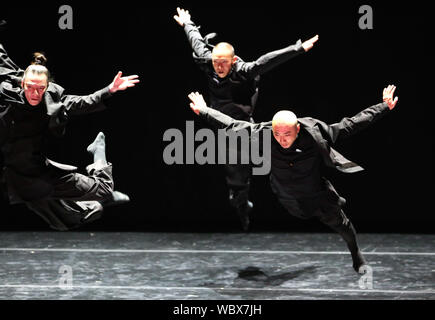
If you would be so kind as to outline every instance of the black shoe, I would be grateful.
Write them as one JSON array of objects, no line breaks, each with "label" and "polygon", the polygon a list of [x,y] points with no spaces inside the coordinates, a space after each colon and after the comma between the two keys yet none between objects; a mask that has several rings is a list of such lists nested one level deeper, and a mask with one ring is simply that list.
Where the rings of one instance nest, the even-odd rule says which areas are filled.
[{"label": "black shoe", "polygon": [[100,202],[103,207],[109,207],[126,203],[130,201],[130,200],[129,196],[118,191],[113,191],[111,195],[111,196]]},{"label": "black shoe", "polygon": [[356,254],[352,254],[353,266],[354,269],[358,274],[363,275],[366,273],[368,265],[360,250],[358,250]]},{"label": "black shoe", "polygon": [[253,203],[249,201],[247,201],[247,203],[237,208],[237,211],[239,218],[240,219],[243,231],[247,232],[249,230],[249,226],[250,222],[249,215],[253,209]]}]

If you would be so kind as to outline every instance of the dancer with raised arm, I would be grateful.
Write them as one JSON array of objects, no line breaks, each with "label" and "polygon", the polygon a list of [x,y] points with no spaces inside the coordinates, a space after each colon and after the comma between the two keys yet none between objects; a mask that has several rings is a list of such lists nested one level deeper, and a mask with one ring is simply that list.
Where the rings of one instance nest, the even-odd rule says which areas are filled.
[{"label": "dancer with raised arm", "polygon": [[200,93],[191,93],[189,97],[191,101],[190,106],[195,113],[202,116],[218,125],[221,129],[238,131],[247,130],[250,134],[264,130],[271,130],[274,137],[271,142],[271,162],[270,181],[271,187],[280,202],[290,214],[303,219],[316,218],[340,234],[349,248],[353,262],[353,268],[359,273],[364,273],[366,262],[358,246],[356,232],[352,224],[341,208],[345,203],[345,199],[340,197],[330,182],[324,175],[324,169],[328,167],[347,173],[351,173],[364,170],[332,148],[336,144],[368,126],[385,115],[397,105],[398,97],[394,97],[395,85],[389,85],[383,92],[383,102],[372,106],[349,118],[343,118],[339,123],[327,124],[320,120],[308,117],[298,118],[293,112],[286,110],[277,112],[271,121],[258,124],[236,120],[212,108],[208,107]]},{"label": "dancer with raised arm", "polygon": [[[270,52],[251,62],[246,62],[236,55],[234,47],[226,42],[221,42],[214,46],[209,44],[212,34],[203,37],[194,23],[188,10],[177,8],[177,13],[174,17],[177,23],[184,28],[185,33],[192,48],[194,58],[200,68],[204,71],[207,81],[209,92],[209,106],[235,119],[253,122],[252,116],[258,96],[258,83],[261,75],[295,57],[310,50],[318,39],[317,35],[303,43],[300,39],[294,44],[282,49]],[[239,216],[243,230],[247,231],[249,227],[249,214],[252,210],[253,204],[248,198],[252,166],[244,164],[225,164],[225,171],[226,181],[229,191],[229,197],[230,205],[235,208]]]},{"label": "dancer with raised arm", "polygon": [[112,164],[106,161],[106,152],[105,137],[103,133],[99,133],[95,140],[88,146],[88,151],[93,157],[93,163],[87,167],[87,175],[79,174],[76,167],[57,163],[47,158],[44,144],[49,135],[62,136],[65,132],[66,124],[70,115],[76,115],[99,111],[105,108],[103,101],[118,91],[132,87],[139,82],[137,75],[123,77],[120,71],[108,86],[90,95],[80,96],[65,94],[65,89],[51,81],[49,72],[45,65],[46,59],[42,53],[35,53],[32,63],[24,70],[19,68],[8,56],[0,43],[0,145],[4,163],[1,174],[2,188],[11,204],[22,203],[43,218],[55,230],[70,230],[100,217],[104,207],[130,201],[128,196],[113,189]]}]

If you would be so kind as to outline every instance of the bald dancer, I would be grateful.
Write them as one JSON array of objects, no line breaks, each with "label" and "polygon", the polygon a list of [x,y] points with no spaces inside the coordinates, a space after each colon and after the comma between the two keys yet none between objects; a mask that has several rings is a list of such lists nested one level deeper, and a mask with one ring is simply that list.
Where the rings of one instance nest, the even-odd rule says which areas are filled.
[{"label": "bald dancer", "polygon": [[[212,34],[202,37],[198,27],[192,22],[190,12],[177,7],[177,14],[173,17],[178,24],[183,27],[193,51],[194,60],[205,75],[209,91],[209,106],[237,120],[253,122],[252,118],[258,95],[258,85],[261,75],[293,58],[310,50],[319,39],[317,35],[304,42],[298,40],[295,44],[265,54],[254,61],[246,62],[236,55],[233,46],[226,42],[219,43],[215,46],[208,44]],[[249,191],[252,168],[249,164],[225,164],[224,168],[226,181],[229,193],[229,204],[236,209],[244,231],[249,230],[249,216],[254,204],[249,200]],[[227,154],[233,151],[228,150]]]},{"label": "bald dancer", "polygon": [[397,103],[399,97],[393,98],[395,86],[390,84],[383,92],[383,102],[370,107],[350,118],[343,118],[340,122],[329,125],[319,120],[310,117],[298,118],[292,111],[280,111],[275,114],[272,121],[257,124],[244,121],[235,120],[224,114],[207,106],[202,96],[198,93],[191,93],[189,97],[191,101],[190,106],[195,113],[216,124],[222,129],[235,131],[246,130],[251,134],[263,130],[272,130],[273,138],[271,142],[271,161],[270,184],[279,201],[289,213],[301,219],[316,218],[340,234],[346,243],[352,256],[354,270],[361,274],[365,273],[367,264],[358,246],[356,232],[352,224],[346,216],[342,208],[346,201],[340,197],[330,182],[324,176],[324,170],[328,167],[347,173],[357,172],[363,170],[360,166],[348,160],[331,147],[344,139],[365,128],[392,110]]}]

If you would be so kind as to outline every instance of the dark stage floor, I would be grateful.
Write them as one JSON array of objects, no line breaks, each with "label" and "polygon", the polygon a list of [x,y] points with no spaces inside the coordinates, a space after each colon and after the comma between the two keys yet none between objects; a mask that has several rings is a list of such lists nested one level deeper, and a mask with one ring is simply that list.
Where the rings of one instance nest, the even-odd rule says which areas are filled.
[{"label": "dark stage floor", "polygon": [[339,299],[435,299],[435,235],[375,234],[360,234],[359,238],[362,249],[372,268],[364,278],[355,273],[351,266],[351,258],[342,240],[335,234],[238,233],[220,234],[165,233],[43,232],[1,232],[0,237],[0,299],[165,299],[236,300]]}]

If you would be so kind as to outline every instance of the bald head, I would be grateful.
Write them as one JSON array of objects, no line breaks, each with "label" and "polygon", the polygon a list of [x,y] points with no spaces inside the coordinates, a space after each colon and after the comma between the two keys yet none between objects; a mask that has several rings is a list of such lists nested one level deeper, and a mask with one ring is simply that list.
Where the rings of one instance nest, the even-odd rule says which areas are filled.
[{"label": "bald head", "polygon": [[235,55],[233,46],[230,43],[222,42],[217,44],[214,48],[212,52],[212,61],[213,67],[217,75],[221,78],[225,78],[231,71],[233,66],[237,59]]},{"label": "bald head", "polygon": [[235,54],[234,47],[230,44],[226,42],[220,42],[214,47],[212,51],[212,55],[223,55],[228,56],[232,58]]},{"label": "bald head", "polygon": [[274,116],[272,120],[272,127],[274,127],[278,125],[281,126],[293,126],[297,125],[298,121],[297,117],[296,116],[293,112],[287,110],[283,110],[278,112],[274,115]]},{"label": "bald head", "polygon": [[287,110],[278,111],[274,116],[272,120],[272,127],[273,135],[276,141],[284,148],[290,148],[293,143],[297,139],[300,128],[297,117],[293,112]]}]

